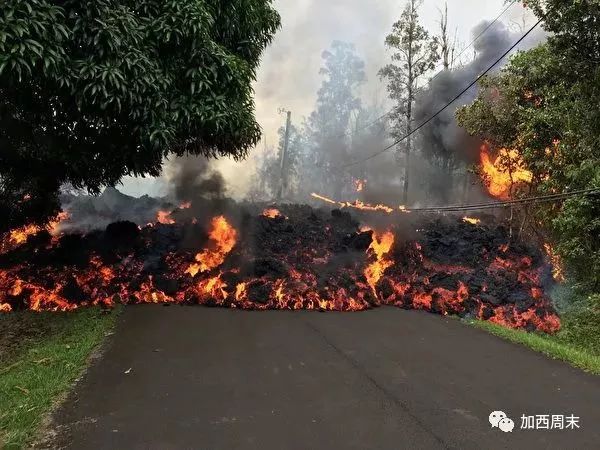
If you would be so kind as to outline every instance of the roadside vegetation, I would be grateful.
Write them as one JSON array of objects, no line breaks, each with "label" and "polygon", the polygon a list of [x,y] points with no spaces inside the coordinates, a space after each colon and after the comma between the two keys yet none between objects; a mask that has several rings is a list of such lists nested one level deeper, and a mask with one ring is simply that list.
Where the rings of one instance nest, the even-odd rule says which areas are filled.
[{"label": "roadside vegetation", "polygon": [[[551,33],[546,42],[530,50],[518,53],[499,73],[482,79],[477,100],[458,111],[457,118],[460,125],[495,149],[514,149],[533,176],[526,197],[581,190],[595,190],[600,188],[600,71],[600,28],[596,25],[600,16],[600,3],[591,1],[575,2],[529,0],[525,2],[543,22],[544,29]],[[556,336],[542,336],[503,329],[491,324],[475,323],[480,327],[512,341],[519,342],[553,357],[558,358],[595,373],[600,373],[600,201],[600,194],[585,196],[575,196],[561,203],[548,203],[522,208],[518,213],[522,230],[529,228],[529,234],[550,242],[563,262],[568,285],[560,288],[554,298],[562,319],[562,329]],[[509,171],[512,162],[506,161]]]},{"label": "roadside vegetation", "polygon": [[524,331],[509,329],[489,322],[479,321],[469,321],[468,323],[512,342],[520,344],[542,353],[552,358],[564,361],[593,374],[600,375],[600,295],[581,296],[569,287],[560,287],[555,294],[557,306],[561,314],[562,326],[561,331],[554,335],[550,335],[542,333],[529,333]]},{"label": "roadside vegetation", "polygon": [[0,315],[0,448],[9,449],[19,449],[25,447],[34,436],[44,416],[82,373],[92,353],[112,330],[119,310],[106,314],[96,308],[87,308],[69,313],[35,313],[27,311],[6,315]]}]

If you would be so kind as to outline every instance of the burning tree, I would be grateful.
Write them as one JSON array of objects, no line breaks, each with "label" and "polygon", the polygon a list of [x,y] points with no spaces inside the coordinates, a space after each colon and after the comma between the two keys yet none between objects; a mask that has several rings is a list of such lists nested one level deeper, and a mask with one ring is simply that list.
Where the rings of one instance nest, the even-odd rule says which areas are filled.
[{"label": "burning tree", "polygon": [[[473,103],[458,111],[458,121],[468,132],[484,139],[495,149],[503,149],[523,162],[519,170],[530,180],[531,194],[549,194],[600,187],[600,108],[600,79],[598,69],[600,58],[600,7],[597,2],[562,2],[553,0],[548,2],[528,1],[538,16],[544,18],[546,29],[553,33],[545,44],[515,56],[499,75],[484,79],[478,96]],[[600,198],[593,197],[574,197],[561,204],[552,203],[536,206],[530,223],[536,232],[549,231],[574,278],[593,290],[600,286]]]},{"label": "burning tree", "polygon": [[125,175],[159,175],[164,156],[171,153],[242,158],[260,139],[261,131],[255,120],[251,85],[262,53],[281,22],[270,0],[215,2],[200,0],[131,0],[120,2],[108,0],[54,2],[46,0],[5,0],[0,12],[0,207],[3,211],[0,231],[32,221],[43,222],[59,211],[58,189],[64,182],[96,192],[103,186],[116,184]]}]

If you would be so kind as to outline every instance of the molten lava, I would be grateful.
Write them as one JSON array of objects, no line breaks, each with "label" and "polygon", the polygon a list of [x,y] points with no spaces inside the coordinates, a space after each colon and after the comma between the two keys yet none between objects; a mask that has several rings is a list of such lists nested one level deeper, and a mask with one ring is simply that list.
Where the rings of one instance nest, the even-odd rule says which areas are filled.
[{"label": "molten lava", "polygon": [[126,222],[113,224],[105,231],[77,237],[67,236],[29,242],[33,247],[0,255],[0,311],[7,313],[21,309],[65,311],[92,305],[111,307],[117,304],[162,303],[196,304],[258,310],[273,309],[339,311],[360,311],[384,305],[490,320],[508,327],[554,332],[560,328],[560,322],[541,281],[546,266],[542,255],[520,243],[510,247],[511,238],[504,227],[470,227],[457,217],[417,223],[411,229],[419,229],[418,237],[410,241],[402,227],[376,231],[358,225],[349,215],[328,214],[303,206],[286,205],[284,220],[266,219],[258,210],[255,215],[242,214],[244,226],[237,231],[224,216],[214,217],[208,224],[208,240],[198,248],[186,241],[199,227],[192,224],[160,224],[142,227]]},{"label": "molten lava", "polygon": [[520,183],[530,183],[533,178],[532,173],[525,168],[523,160],[516,150],[501,149],[496,159],[492,161],[488,148],[485,144],[481,149],[480,158],[482,171],[485,178],[485,183],[491,195],[502,200],[506,200],[511,199],[513,188]]},{"label": "molten lava", "polygon": [[268,209],[265,209],[262,214],[265,217],[272,219],[274,219],[282,216],[279,210],[272,208]]}]

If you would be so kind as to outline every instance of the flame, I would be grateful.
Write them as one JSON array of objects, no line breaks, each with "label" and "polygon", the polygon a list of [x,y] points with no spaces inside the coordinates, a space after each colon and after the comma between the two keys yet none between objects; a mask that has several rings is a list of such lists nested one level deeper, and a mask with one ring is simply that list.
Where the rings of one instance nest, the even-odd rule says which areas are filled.
[{"label": "flame", "polygon": [[367,180],[365,179],[355,179],[354,182],[354,184],[356,192],[362,192],[366,186]]},{"label": "flame", "polygon": [[477,225],[481,223],[481,220],[476,218],[467,217],[462,217],[464,218],[462,220],[466,223]]},{"label": "flame", "polygon": [[482,169],[488,190],[491,195],[502,200],[507,200],[511,198],[512,189],[514,185],[521,183],[530,183],[533,178],[533,174],[525,168],[522,159],[516,150],[506,149],[501,149],[497,158],[493,162],[488,149],[484,144],[481,149],[480,156]]},{"label": "flame", "polygon": [[188,201],[189,202],[185,202],[181,204],[180,203],[179,209],[183,210],[188,209],[190,209],[192,205],[192,202]]},{"label": "flame", "polygon": [[566,282],[565,281],[564,271],[563,267],[562,260],[560,256],[549,243],[545,243],[543,246],[550,261],[552,265],[552,272],[554,280],[560,283]]},{"label": "flame", "polygon": [[268,218],[273,219],[280,217],[281,217],[281,214],[279,210],[272,208],[270,209],[265,209],[262,214],[263,216]]},{"label": "flame", "polygon": [[224,216],[214,217],[211,223],[211,230],[209,234],[211,247],[196,255],[197,264],[192,264],[186,272],[193,277],[199,272],[206,272],[220,266],[224,262],[226,257],[231,251],[235,245],[237,240],[237,232],[228,222]]},{"label": "flame", "polygon": [[366,268],[364,274],[368,283],[372,290],[374,295],[377,297],[376,288],[377,284],[384,274],[385,270],[394,264],[393,260],[385,258],[390,251],[394,243],[395,238],[393,232],[388,231],[380,235],[377,231],[373,233],[373,239],[368,251],[373,253],[377,259]]},{"label": "flame", "polygon": [[[374,205],[363,202],[359,200],[352,202],[337,202],[331,199],[315,193],[311,193],[311,197],[331,204],[339,206],[341,208],[350,208],[364,211],[379,212],[384,212],[388,214],[394,213],[395,209],[389,206],[381,204]],[[409,212],[404,206],[400,206],[398,209],[402,212]]]},{"label": "flame", "polygon": [[33,224],[29,224],[19,228],[9,231],[0,241],[0,254],[13,249],[25,243],[30,237],[35,235],[46,229],[53,235],[59,234],[59,228],[62,222],[69,218],[69,214],[66,212],[62,212],[44,226],[41,226]]},{"label": "flame", "polygon": [[[0,313],[24,307],[37,311],[67,311],[90,305],[113,306],[118,303],[193,303],[243,309],[265,310],[270,309],[340,311],[362,311],[381,304],[430,311],[440,314],[469,314],[513,328],[537,329],[555,333],[560,327],[560,320],[554,311],[542,285],[543,266],[536,260],[522,253],[519,246],[509,247],[507,243],[498,242],[494,248],[486,249],[476,261],[438,260],[417,241],[397,241],[393,231],[374,231],[367,227],[355,228],[354,235],[335,235],[335,222],[322,223],[325,237],[354,240],[360,233],[370,231],[367,258],[345,258],[342,265],[336,258],[336,250],[328,246],[312,245],[312,236],[291,235],[288,250],[268,253],[267,264],[276,256],[283,263],[276,270],[257,275],[246,269],[254,256],[251,246],[247,248],[238,241],[238,233],[222,215],[212,219],[209,225],[209,240],[204,250],[196,255],[194,264],[189,265],[189,254],[184,250],[162,254],[166,270],[154,279],[145,269],[146,261],[133,253],[116,260],[103,258],[91,252],[88,265],[72,267],[67,271],[52,265],[32,268],[26,263],[0,269]],[[528,298],[533,306],[528,310],[519,309],[514,303],[497,306],[488,297],[502,294],[506,282]],[[149,241],[155,233],[150,227],[141,230]],[[238,243],[240,248],[232,255],[233,249]],[[236,260],[245,263],[235,266]],[[321,232],[317,227],[312,232]]]},{"label": "flame", "polygon": [[157,214],[157,222],[158,222],[165,225],[171,225],[176,223],[174,219],[171,216],[171,212],[159,210]]},{"label": "flame", "polygon": [[312,197],[325,202],[336,205],[338,204],[337,202],[333,200],[315,193],[312,193],[311,195]]}]

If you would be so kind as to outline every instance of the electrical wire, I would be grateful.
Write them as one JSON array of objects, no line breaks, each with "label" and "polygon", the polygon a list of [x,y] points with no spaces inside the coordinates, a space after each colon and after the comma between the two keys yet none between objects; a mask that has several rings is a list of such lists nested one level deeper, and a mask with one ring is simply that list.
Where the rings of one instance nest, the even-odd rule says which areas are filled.
[{"label": "electrical wire", "polygon": [[457,95],[434,114],[424,121],[410,132],[383,149],[365,158],[335,167],[336,168],[345,168],[357,165],[370,160],[386,152],[405,140],[417,132],[431,122],[474,86],[499,63],[515,48],[541,23],[543,19],[540,19],[526,32],[507,50],[491,65],[481,74]]},{"label": "electrical wire", "polygon": [[[458,59],[480,39],[486,32],[490,30],[492,26],[500,20],[518,1],[516,0],[512,2],[497,15],[481,32],[476,35],[470,43],[459,52],[460,53],[453,58],[453,61]],[[393,113],[398,108],[391,108],[389,111],[364,125],[353,130],[352,133],[356,133],[369,128],[378,123]],[[331,138],[333,137],[338,138],[342,138],[347,136],[352,132],[348,131],[341,134],[325,136]],[[428,81],[432,82],[445,71],[440,71]]]},{"label": "electrical wire", "polygon": [[[589,188],[591,189],[580,190],[534,197],[530,197],[522,199],[510,200],[495,202],[466,205],[443,206],[437,207],[409,208],[398,208],[398,212],[407,213],[415,213],[413,212],[424,213],[455,212],[492,209],[510,207],[516,205],[530,204],[559,201],[565,200],[569,198],[580,196],[587,196],[600,195],[600,188]],[[331,204],[342,205],[345,207],[352,207],[353,203],[336,201],[322,197],[314,197]],[[356,208],[360,210],[373,211],[367,208]],[[385,208],[379,208],[381,211]]]}]

